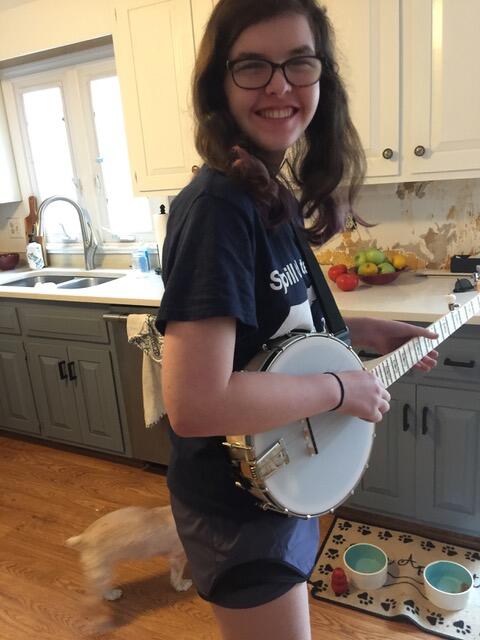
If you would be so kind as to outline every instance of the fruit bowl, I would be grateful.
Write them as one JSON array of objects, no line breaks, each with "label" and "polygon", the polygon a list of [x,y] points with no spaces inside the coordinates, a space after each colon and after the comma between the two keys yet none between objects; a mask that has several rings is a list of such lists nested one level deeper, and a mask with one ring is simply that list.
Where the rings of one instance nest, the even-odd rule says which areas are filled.
[{"label": "fruit bowl", "polygon": [[19,261],[19,253],[0,253],[0,270],[7,270],[14,269],[17,265]]},{"label": "fruit bowl", "polygon": [[394,271],[396,272],[382,273],[371,275],[363,275],[357,274],[359,278],[363,283],[371,285],[383,285],[388,284],[392,282],[397,279],[401,272],[399,271]]}]

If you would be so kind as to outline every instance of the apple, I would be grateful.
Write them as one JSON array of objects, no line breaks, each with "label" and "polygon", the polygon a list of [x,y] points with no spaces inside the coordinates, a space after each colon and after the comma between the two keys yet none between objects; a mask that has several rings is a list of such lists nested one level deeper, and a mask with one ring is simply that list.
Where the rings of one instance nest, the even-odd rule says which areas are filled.
[{"label": "apple", "polygon": [[377,249],[373,248],[366,251],[366,261],[378,265],[385,262],[386,261],[386,257],[384,253]]},{"label": "apple", "polygon": [[329,278],[333,281],[335,282],[337,280],[338,276],[342,274],[347,272],[347,266],[343,264],[337,264],[339,265],[334,265],[329,268],[327,273]]},{"label": "apple", "polygon": [[354,257],[354,264],[357,268],[362,264],[366,262],[367,262],[366,253],[365,251],[361,251],[357,253],[356,253]]},{"label": "apple", "polygon": [[341,274],[337,277],[336,282],[337,286],[343,291],[352,291],[358,286],[359,280],[356,274],[351,272]]},{"label": "apple", "polygon": [[378,268],[376,264],[372,262],[367,262],[360,265],[357,271],[358,274],[363,276],[376,275],[378,272]]},{"label": "apple", "polygon": [[390,263],[386,261],[378,265],[378,272],[381,273],[391,273],[396,271],[395,267]]}]

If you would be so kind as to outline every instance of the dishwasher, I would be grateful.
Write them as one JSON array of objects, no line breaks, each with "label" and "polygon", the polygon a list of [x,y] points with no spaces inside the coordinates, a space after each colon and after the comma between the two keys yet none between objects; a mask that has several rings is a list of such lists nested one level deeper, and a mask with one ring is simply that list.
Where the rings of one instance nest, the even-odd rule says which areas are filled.
[{"label": "dishwasher", "polygon": [[157,314],[157,308],[134,308],[118,307],[103,316],[107,323],[116,361],[117,374],[120,384],[131,447],[132,457],[138,460],[168,466],[171,448],[169,433],[169,424],[167,415],[151,427],[147,429],[145,425],[143,405],[142,384],[142,368],[143,352],[136,346],[128,342],[126,327],[126,321],[129,313],[142,314]]}]

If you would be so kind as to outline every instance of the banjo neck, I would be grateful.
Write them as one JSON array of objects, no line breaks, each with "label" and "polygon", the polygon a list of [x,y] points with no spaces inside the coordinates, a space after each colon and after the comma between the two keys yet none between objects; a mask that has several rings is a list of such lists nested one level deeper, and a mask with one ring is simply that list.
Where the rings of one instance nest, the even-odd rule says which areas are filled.
[{"label": "banjo neck", "polygon": [[382,359],[373,366],[367,368],[380,378],[385,387],[390,386],[406,373],[426,355],[433,349],[444,341],[472,317],[480,312],[480,295],[477,295],[462,306],[456,305],[450,312],[428,327],[432,331],[438,334],[438,338],[432,340],[422,337],[415,337]]}]

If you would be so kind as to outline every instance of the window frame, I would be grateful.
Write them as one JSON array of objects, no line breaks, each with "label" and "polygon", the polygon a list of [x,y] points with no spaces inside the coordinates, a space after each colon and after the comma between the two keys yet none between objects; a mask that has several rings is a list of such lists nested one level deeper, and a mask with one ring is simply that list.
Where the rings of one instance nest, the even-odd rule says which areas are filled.
[{"label": "window frame", "polygon": [[[98,148],[89,81],[117,74],[112,45],[106,45],[79,52],[65,54],[37,62],[14,66],[1,71],[0,77],[22,194],[38,194],[32,155],[28,138],[22,94],[26,89],[57,86],[61,88],[68,143],[74,176],[74,182],[78,203],[89,211],[99,243],[98,252],[103,253],[129,253],[137,245],[154,244],[153,223],[151,231],[120,238],[109,231],[108,211],[106,206],[102,171],[96,162]],[[48,242],[47,248],[50,253],[83,253],[82,243],[58,243]],[[155,211],[159,203],[156,198],[148,198],[150,213]]]}]

